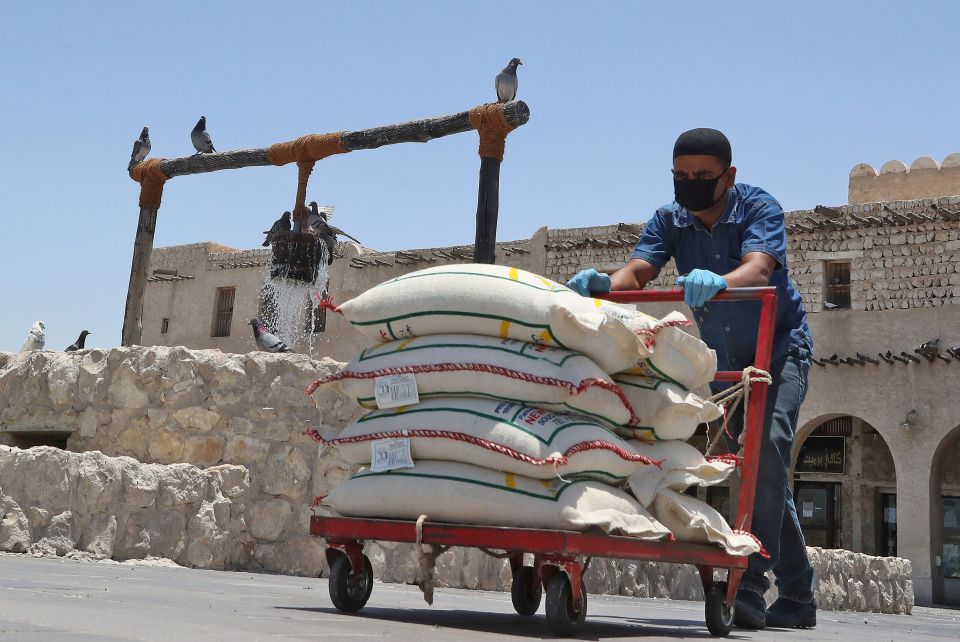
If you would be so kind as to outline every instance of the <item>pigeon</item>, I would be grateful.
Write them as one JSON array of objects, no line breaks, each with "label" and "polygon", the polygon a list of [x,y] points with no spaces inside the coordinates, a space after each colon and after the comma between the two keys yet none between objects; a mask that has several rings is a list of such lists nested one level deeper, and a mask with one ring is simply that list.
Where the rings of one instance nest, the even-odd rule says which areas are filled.
[{"label": "pigeon", "polygon": [[360,243],[357,239],[334,226],[330,226],[327,221],[326,216],[320,213],[317,208],[315,202],[311,202],[311,214],[308,220],[313,222],[308,228],[308,233],[317,234],[324,242],[327,249],[327,261],[328,265],[332,264],[334,255],[334,250],[336,242],[336,236],[340,235],[345,236],[357,243]]},{"label": "pigeon", "polygon": [[83,330],[76,341],[65,349],[65,352],[75,351],[84,349],[85,345],[84,346],[87,335],[92,334],[87,330]]},{"label": "pigeon", "polygon": [[128,165],[128,173],[136,165],[144,160],[151,150],[151,143],[149,137],[148,127],[144,127],[138,140],[134,142],[130,161]]},{"label": "pigeon", "polygon": [[513,58],[503,70],[496,76],[495,84],[498,100],[501,104],[515,99],[518,87],[517,70],[517,66],[523,64],[519,58]]},{"label": "pigeon", "polygon": [[264,232],[266,237],[262,244],[262,247],[267,247],[271,245],[278,234],[285,232],[290,231],[292,227],[291,218],[291,212],[285,211],[281,217],[281,218],[274,222],[270,229],[270,230]]},{"label": "pigeon", "polygon": [[211,153],[216,153],[210,136],[206,130],[206,120],[205,116],[201,116],[198,122],[191,132],[191,141],[198,154]]},{"label": "pigeon", "polygon": [[838,305],[830,302],[824,302],[823,305],[826,310],[830,310],[835,309],[839,307]]},{"label": "pigeon", "polygon": [[26,340],[22,346],[19,352],[25,352],[33,350],[43,350],[45,343],[45,327],[43,322],[38,320],[32,326],[29,332]]},{"label": "pigeon", "polygon": [[262,350],[273,353],[283,353],[292,352],[286,343],[273,334],[269,332],[263,324],[255,318],[250,320],[250,325],[252,326],[256,343]]},{"label": "pigeon", "polygon": [[307,221],[307,230],[322,222],[323,223],[327,223],[333,212],[333,206],[324,206],[321,210],[316,201],[309,202],[310,212]]}]

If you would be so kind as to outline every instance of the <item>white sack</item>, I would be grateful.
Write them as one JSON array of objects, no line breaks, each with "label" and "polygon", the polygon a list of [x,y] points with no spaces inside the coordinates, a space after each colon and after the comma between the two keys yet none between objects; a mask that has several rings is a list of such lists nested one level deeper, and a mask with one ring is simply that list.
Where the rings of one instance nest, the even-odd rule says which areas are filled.
[{"label": "white sack", "polygon": [[695,447],[685,442],[673,440],[652,442],[632,440],[628,443],[639,453],[655,461],[659,462],[659,466],[648,466],[638,467],[630,477],[628,483],[631,491],[642,505],[649,507],[658,493],[667,488],[681,492],[692,486],[710,486],[722,483],[736,470],[735,458],[728,456],[707,458]]},{"label": "white sack", "polygon": [[743,556],[758,552],[762,549],[759,541],[754,535],[741,531],[734,531],[717,511],[707,504],[697,499],[670,489],[659,490],[652,509],[656,518],[671,531],[678,541],[711,544],[718,544],[727,554]]},{"label": "white sack", "polygon": [[691,437],[699,424],[711,421],[722,416],[722,410],[717,406],[671,382],[649,376],[618,373],[613,376],[614,381],[624,393],[633,413],[629,426],[618,428],[618,433],[649,440],[685,440]]}]

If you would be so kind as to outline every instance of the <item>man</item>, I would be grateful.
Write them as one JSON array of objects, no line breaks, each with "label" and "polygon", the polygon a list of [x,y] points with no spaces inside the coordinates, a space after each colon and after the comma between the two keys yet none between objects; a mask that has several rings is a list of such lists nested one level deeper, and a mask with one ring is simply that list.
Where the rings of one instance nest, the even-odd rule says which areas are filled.
[{"label": "man", "polygon": [[[680,274],[676,284],[684,288],[684,301],[691,307],[703,340],[716,351],[720,370],[741,370],[753,363],[759,319],[759,302],[709,302],[717,293],[726,288],[775,285],[778,300],[769,387],[758,473],[752,530],[770,554],[768,559],[752,554],[737,595],[735,617],[736,625],[759,630],[765,626],[807,628],[816,625],[816,607],[812,591],[812,573],[787,476],[799,409],[806,392],[812,342],[802,301],[788,276],[786,266],[786,235],[783,210],[774,198],[759,188],[737,183],[729,140],[715,129],[694,129],[679,136],[673,151],[674,202],[658,209],[647,225],[627,265],[609,276],[590,269],[580,271],[566,284],[583,295],[644,288],[672,257]],[[773,569],[780,596],[768,609],[763,596],[770,584],[764,573]],[[731,448],[736,453],[736,439],[742,430],[742,410],[730,418]]]}]

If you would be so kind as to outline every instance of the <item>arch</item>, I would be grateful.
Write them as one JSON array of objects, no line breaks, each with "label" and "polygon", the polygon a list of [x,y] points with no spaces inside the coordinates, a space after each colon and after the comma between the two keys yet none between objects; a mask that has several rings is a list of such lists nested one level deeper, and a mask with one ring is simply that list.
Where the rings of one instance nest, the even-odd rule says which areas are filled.
[{"label": "arch", "polygon": [[907,173],[909,170],[907,166],[900,160],[890,160],[883,164],[880,171],[880,174],[890,174]]},{"label": "arch", "polygon": [[[940,604],[960,605],[960,463],[960,425],[957,425],[942,438],[933,453],[930,470],[930,525],[933,586],[933,601]],[[944,510],[949,502],[951,510]],[[948,512],[951,519],[944,519]]]},{"label": "arch", "polygon": [[[865,418],[847,413],[834,412],[822,414],[805,422],[796,432],[791,459],[790,477],[793,483],[797,512],[811,545],[836,546],[873,555],[892,554],[896,549],[897,535],[895,517],[897,478],[897,465],[885,436]],[[815,523],[813,517],[825,516],[826,524]],[[805,448],[812,437],[817,437],[817,444]],[[817,502],[813,508],[809,502]]]},{"label": "arch", "polygon": [[877,172],[870,164],[864,163],[859,163],[851,169],[849,176],[851,178],[864,176],[867,177],[877,177]]},{"label": "arch", "polygon": [[921,156],[913,161],[910,166],[910,171],[926,169],[940,169],[940,165],[932,158],[928,156]]}]

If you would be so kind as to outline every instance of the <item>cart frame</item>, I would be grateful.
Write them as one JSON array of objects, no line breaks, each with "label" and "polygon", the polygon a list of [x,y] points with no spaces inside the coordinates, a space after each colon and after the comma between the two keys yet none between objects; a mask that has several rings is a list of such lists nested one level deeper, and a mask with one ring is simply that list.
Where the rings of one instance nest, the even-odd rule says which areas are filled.
[{"label": "cart frame", "polygon": [[[547,622],[556,634],[572,633],[583,622],[587,607],[581,577],[591,557],[615,558],[696,564],[704,588],[708,629],[715,635],[726,636],[732,627],[734,598],[749,558],[727,554],[717,546],[670,541],[648,541],[628,537],[569,531],[468,525],[424,522],[418,539],[416,521],[330,517],[314,515],[310,523],[310,534],[327,540],[326,557],[331,569],[330,592],[336,606],[343,611],[359,611],[372,590],[372,573],[362,550],[364,541],[373,540],[506,550],[514,577],[513,605],[521,615],[532,615],[539,605],[542,587],[547,589]],[[745,436],[735,525],[745,531],[751,528],[768,383],[751,379],[748,404],[745,410]],[[723,290],[711,301],[759,301],[761,305],[754,367],[767,372],[770,368],[777,299],[775,286]],[[659,291],[622,291],[609,293],[600,297],[618,303],[674,302],[683,300],[683,290]],[[743,379],[743,371],[719,371],[714,381],[737,382]],[[713,569],[727,569],[727,582],[714,580]],[[523,567],[524,552],[534,554],[534,567]],[[558,572],[566,581],[552,580]],[[556,606],[558,599],[566,603],[566,608]]]}]

